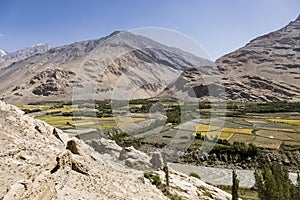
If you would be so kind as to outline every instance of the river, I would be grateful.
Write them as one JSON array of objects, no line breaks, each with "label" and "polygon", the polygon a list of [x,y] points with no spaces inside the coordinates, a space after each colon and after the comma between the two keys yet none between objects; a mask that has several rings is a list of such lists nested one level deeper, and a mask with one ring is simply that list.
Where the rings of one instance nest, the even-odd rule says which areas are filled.
[{"label": "river", "polygon": [[[201,180],[210,184],[217,185],[231,185],[232,183],[232,170],[227,168],[208,167],[202,166],[198,166],[187,164],[168,163],[168,167],[169,166],[175,170],[183,173],[188,175],[192,172],[197,173],[201,178]],[[245,187],[251,187],[253,186],[255,182],[254,175],[254,170],[250,170],[238,169],[236,171],[240,184],[238,185]],[[289,176],[293,183],[296,183],[297,175],[296,173],[290,173]]]}]

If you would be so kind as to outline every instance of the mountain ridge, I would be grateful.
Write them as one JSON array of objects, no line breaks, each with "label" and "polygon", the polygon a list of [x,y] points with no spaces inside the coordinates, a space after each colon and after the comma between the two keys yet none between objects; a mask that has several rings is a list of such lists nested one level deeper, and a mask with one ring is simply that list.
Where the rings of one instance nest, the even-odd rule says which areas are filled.
[{"label": "mountain ridge", "polygon": [[[128,84],[127,89],[135,87],[139,90],[136,94],[136,98],[148,98],[156,95],[169,83],[171,79],[175,77],[185,68],[201,65],[212,65],[212,62],[176,48],[166,46],[148,38],[130,33],[126,31],[118,31],[100,39],[77,42],[59,47],[52,48],[44,53],[33,56],[27,59],[9,66],[2,70],[0,77],[0,94],[9,101],[15,101],[50,100],[58,98],[62,100],[70,100],[72,94],[73,86],[78,86],[79,90],[86,84],[93,84],[98,87],[98,90],[92,92],[96,93],[97,99],[110,99],[115,85],[122,76],[126,82],[124,85]],[[55,74],[67,75],[59,80],[53,76]],[[126,73],[130,79],[123,77]],[[25,77],[21,81],[21,77]]]},{"label": "mountain ridge", "polygon": [[181,98],[195,100],[209,100],[212,93],[223,93],[218,96],[224,101],[300,101],[300,75],[299,71],[300,65],[300,15],[295,20],[279,30],[257,37],[244,46],[217,59],[214,66],[212,62],[176,48],[166,46],[143,36],[133,34],[127,31],[116,31],[99,39],[76,42],[71,44],[53,48],[43,53],[35,55],[1,69],[0,82],[0,95],[9,102],[19,102],[44,101],[58,99],[63,100],[80,99],[109,99],[113,98],[130,99],[152,98],[157,96],[167,98]]},{"label": "mountain ridge", "polygon": [[26,59],[37,54],[43,53],[51,49],[51,45],[41,43],[30,47],[18,50],[14,52],[9,53],[4,51],[5,52],[0,58],[0,69],[3,68],[7,67],[12,64]]},{"label": "mountain ridge", "polygon": [[[300,14],[296,19],[284,27],[278,30],[256,38],[252,40],[244,46],[217,59],[215,63],[217,68],[216,80],[210,83],[206,83],[202,73],[198,73],[202,70],[198,68],[193,69],[189,69],[183,72],[177,82],[173,82],[160,96],[167,97],[174,94],[183,99],[194,99],[209,100],[212,94],[221,91],[220,98],[226,101],[284,101],[300,101],[300,35]],[[179,84],[181,89],[178,89]]]}]

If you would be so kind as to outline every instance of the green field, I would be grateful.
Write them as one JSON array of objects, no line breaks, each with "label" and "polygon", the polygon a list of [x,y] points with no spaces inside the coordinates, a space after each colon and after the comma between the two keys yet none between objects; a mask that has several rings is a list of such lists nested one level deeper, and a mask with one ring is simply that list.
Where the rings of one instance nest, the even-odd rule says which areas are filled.
[{"label": "green field", "polygon": [[[45,121],[51,125],[63,129],[73,129],[77,128],[84,129],[90,128],[95,129],[109,130],[113,128],[117,129],[138,124],[143,124],[132,132],[135,134],[140,135],[146,143],[155,144],[163,144],[176,143],[185,146],[197,137],[212,139],[216,138],[220,141],[226,141],[230,144],[235,142],[252,143],[259,147],[277,149],[283,144],[294,146],[300,146],[300,122],[299,103],[289,103],[285,102],[273,103],[251,103],[247,104],[237,103],[230,103],[225,106],[221,103],[217,103],[211,104],[207,102],[202,102],[197,105],[199,108],[196,112],[201,114],[201,118],[200,123],[188,126],[183,128],[182,124],[189,124],[191,120],[198,118],[189,110],[195,108],[195,103],[187,103],[184,105],[171,101],[166,101],[160,102],[152,100],[134,100],[129,103],[130,116],[114,117],[110,107],[110,101],[98,101],[93,105],[83,102],[77,105],[72,105],[71,102],[48,102],[24,105],[18,105],[22,110],[36,118]],[[167,118],[163,123],[151,121],[147,112],[159,103],[165,111]],[[210,117],[218,118],[226,115],[224,126],[220,127],[215,125],[210,125]]]}]

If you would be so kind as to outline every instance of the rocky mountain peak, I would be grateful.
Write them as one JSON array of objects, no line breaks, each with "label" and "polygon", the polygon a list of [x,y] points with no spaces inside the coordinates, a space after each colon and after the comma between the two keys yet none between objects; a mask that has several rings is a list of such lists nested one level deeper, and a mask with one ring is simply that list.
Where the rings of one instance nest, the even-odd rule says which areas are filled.
[{"label": "rocky mountain peak", "polygon": [[7,53],[5,50],[1,49],[0,50],[0,57],[2,57],[8,54]]},{"label": "rocky mountain peak", "polygon": [[[6,53],[2,54],[0,61],[0,69],[3,68],[4,68],[12,64],[13,63],[18,62],[35,55],[39,54],[44,53],[50,49],[51,49],[51,46],[48,44],[43,44],[41,43],[28,48],[23,49],[10,53]],[[1,55],[1,51],[0,53]]]}]

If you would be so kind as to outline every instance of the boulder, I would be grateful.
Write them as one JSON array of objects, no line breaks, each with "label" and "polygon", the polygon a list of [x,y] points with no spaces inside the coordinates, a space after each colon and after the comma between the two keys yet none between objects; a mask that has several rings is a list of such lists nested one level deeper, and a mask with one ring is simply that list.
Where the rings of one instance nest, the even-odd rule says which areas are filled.
[{"label": "boulder", "polygon": [[143,168],[151,168],[152,164],[150,162],[150,157],[145,153],[141,152],[137,150],[132,146],[130,147],[124,147],[120,153],[119,159],[125,162],[127,166],[133,166],[136,168],[142,169]]},{"label": "boulder", "polygon": [[121,150],[122,152],[122,147],[118,146],[115,141],[106,139],[104,138],[100,138],[102,139],[95,139],[87,141],[85,142],[89,145],[96,151],[101,154],[109,154],[116,158],[119,158],[120,154]]},{"label": "boulder", "polygon": [[151,162],[153,168],[156,169],[162,169],[164,166],[164,161],[162,156],[161,153],[157,152],[154,152],[152,155],[152,157],[150,161],[150,164]]}]

